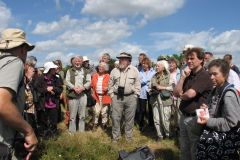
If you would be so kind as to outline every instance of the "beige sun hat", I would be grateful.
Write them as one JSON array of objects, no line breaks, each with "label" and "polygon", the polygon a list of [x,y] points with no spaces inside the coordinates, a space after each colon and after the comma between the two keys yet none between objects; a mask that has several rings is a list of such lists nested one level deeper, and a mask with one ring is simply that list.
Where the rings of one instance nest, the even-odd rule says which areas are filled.
[{"label": "beige sun hat", "polygon": [[5,30],[2,33],[1,39],[0,42],[0,50],[6,50],[14,48],[19,46],[23,44],[26,44],[28,48],[27,47],[28,51],[31,51],[35,46],[31,44],[26,41],[25,32],[20,29],[14,28],[9,28]]},{"label": "beige sun hat", "polygon": [[123,52],[121,53],[120,54],[120,55],[116,57],[118,59],[123,58],[127,58],[132,59],[132,55],[128,53],[124,52]]}]

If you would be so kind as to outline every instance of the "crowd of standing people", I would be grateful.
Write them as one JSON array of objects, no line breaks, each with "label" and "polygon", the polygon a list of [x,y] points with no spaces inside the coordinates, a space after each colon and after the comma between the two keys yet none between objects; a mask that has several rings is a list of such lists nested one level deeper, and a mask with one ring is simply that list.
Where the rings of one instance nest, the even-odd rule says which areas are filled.
[{"label": "crowd of standing people", "polygon": [[[112,135],[112,143],[118,143],[122,136],[120,132],[123,128],[125,138],[128,143],[134,142],[133,128],[135,124],[141,133],[155,130],[156,141],[160,142],[164,139],[179,138],[181,154],[179,158],[183,160],[208,159],[219,159],[239,156],[238,151],[240,147],[239,125],[240,117],[240,98],[240,73],[238,67],[232,64],[232,54],[227,54],[221,59],[214,59],[214,54],[205,51],[201,48],[190,45],[186,45],[181,54],[184,58],[180,61],[174,57],[168,56],[159,56],[157,62],[152,62],[151,58],[145,53],[140,53],[138,66],[132,65],[132,54],[125,52],[120,53],[114,63],[110,63],[112,59],[108,53],[102,54],[97,67],[92,66],[88,57],[79,55],[71,58],[69,68],[64,71],[61,60],[45,62],[42,70],[36,68],[37,58],[33,56],[27,56],[27,52],[35,47],[26,41],[24,31],[17,29],[8,29],[3,31],[0,46],[0,76],[0,113],[0,142],[13,149],[16,130],[21,133],[25,139],[25,146],[28,159],[34,150],[38,141],[36,137],[41,138],[56,138],[59,133],[57,123],[63,120],[61,108],[64,107],[67,111],[68,133],[71,135],[77,132],[86,132],[86,125],[90,126],[93,132],[97,130],[99,126],[105,131],[110,128]],[[198,115],[196,110],[203,109],[203,114]],[[86,118],[91,115],[91,121],[86,124]],[[231,147],[225,144],[227,140],[231,143]],[[210,138],[215,143],[209,143]]]}]

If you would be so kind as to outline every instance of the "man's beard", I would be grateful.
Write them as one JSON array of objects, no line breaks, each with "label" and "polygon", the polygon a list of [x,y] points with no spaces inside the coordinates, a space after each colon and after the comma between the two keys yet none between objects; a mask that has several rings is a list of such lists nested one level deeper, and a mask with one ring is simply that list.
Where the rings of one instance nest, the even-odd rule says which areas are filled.
[{"label": "man's beard", "polygon": [[76,65],[74,66],[76,69],[80,69],[81,67],[81,65]]},{"label": "man's beard", "polygon": [[120,64],[119,65],[119,69],[125,69],[127,66],[128,65]]},{"label": "man's beard", "polygon": [[86,68],[90,68],[90,65],[88,64],[84,64],[82,65]]}]

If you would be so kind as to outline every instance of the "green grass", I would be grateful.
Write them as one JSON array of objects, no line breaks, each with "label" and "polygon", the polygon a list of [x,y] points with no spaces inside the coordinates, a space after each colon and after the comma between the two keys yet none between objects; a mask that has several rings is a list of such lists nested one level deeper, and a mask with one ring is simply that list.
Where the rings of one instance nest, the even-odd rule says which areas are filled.
[{"label": "green grass", "polygon": [[150,131],[143,135],[135,128],[134,133],[133,143],[129,144],[126,141],[124,137],[120,140],[118,144],[111,144],[111,128],[106,132],[102,131],[100,127],[96,132],[88,131],[84,133],[78,133],[71,135],[68,134],[67,129],[62,122],[59,127],[62,129],[61,133],[57,139],[55,140],[41,141],[37,151],[32,159],[49,160],[118,160],[118,153],[120,150],[131,151],[138,147],[148,145],[155,154],[157,160],[179,160],[179,149],[175,145],[173,140],[164,140],[160,142],[156,142],[154,139],[154,132]]}]

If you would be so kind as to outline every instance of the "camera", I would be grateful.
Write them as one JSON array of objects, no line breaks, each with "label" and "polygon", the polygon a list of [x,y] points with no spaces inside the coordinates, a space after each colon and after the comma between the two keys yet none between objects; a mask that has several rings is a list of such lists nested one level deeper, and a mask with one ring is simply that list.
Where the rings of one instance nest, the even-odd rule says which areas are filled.
[{"label": "camera", "polygon": [[124,88],[126,87],[119,86],[118,89],[118,96],[123,97],[124,95]]}]

